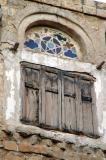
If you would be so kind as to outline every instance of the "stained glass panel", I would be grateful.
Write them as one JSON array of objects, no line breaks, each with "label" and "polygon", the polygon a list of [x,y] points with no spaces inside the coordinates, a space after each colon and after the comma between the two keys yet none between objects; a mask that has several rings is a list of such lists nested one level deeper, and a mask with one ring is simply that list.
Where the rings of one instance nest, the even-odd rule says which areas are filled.
[{"label": "stained glass panel", "polygon": [[73,58],[77,58],[78,46],[76,42],[68,35],[55,29],[47,27],[37,27],[30,29],[26,34],[26,40],[24,44],[25,47],[30,49],[36,52],[42,52],[50,54],[59,55],[64,57]]}]

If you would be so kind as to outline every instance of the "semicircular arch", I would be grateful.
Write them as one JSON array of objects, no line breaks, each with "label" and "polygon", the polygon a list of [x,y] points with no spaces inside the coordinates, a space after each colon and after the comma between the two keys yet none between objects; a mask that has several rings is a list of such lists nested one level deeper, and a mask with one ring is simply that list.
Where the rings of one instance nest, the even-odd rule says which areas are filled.
[{"label": "semicircular arch", "polygon": [[[82,55],[80,59],[83,60],[87,59],[88,61],[88,57],[92,58],[91,57],[94,53],[94,48],[92,44],[92,42],[84,30],[78,25],[73,22],[66,19],[62,17],[45,13],[40,13],[38,14],[30,15],[24,18],[21,22],[18,28],[18,40],[20,44],[24,44],[23,43],[25,39],[25,34],[26,30],[33,26],[46,25],[60,30],[66,33],[71,36],[74,40],[78,42],[79,46],[80,46]],[[23,47],[23,45],[20,46]]]}]

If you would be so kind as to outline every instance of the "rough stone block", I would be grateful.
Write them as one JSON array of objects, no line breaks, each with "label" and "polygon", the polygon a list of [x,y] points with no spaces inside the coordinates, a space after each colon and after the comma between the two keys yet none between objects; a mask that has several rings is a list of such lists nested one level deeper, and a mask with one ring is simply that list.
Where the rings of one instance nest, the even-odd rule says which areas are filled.
[{"label": "rough stone block", "polygon": [[96,7],[89,6],[87,5],[83,5],[83,12],[89,14],[96,15]]},{"label": "rough stone block", "polygon": [[35,153],[43,154],[47,154],[48,156],[49,152],[51,154],[50,152],[52,151],[47,147],[44,145],[38,144],[40,145],[37,145],[33,146],[31,151]]},{"label": "rough stone block", "polygon": [[31,156],[25,159],[28,160],[44,160],[42,155],[37,155],[39,156],[35,155],[37,156]]},{"label": "rough stone block", "polygon": [[52,147],[52,141],[48,139],[44,139],[42,140],[42,144],[43,144],[50,147],[51,145]]},{"label": "rough stone block", "polygon": [[97,9],[97,16],[104,17],[106,17],[106,10],[101,9]]},{"label": "rough stone block", "polygon": [[32,147],[29,143],[25,142],[23,142],[19,144],[19,151],[22,152],[32,152]]},{"label": "rough stone block", "polygon": [[18,147],[15,141],[4,141],[3,144],[5,149],[13,151],[18,151]]},{"label": "rough stone block", "polygon": [[98,9],[102,9],[106,10],[106,3],[103,3],[97,2],[96,5]]},{"label": "rough stone block", "polygon": [[8,153],[5,157],[6,158],[2,160],[25,160],[24,156],[22,157],[18,155],[12,153]]},{"label": "rough stone block", "polygon": [[90,6],[94,6],[92,7],[96,6],[96,2],[93,0],[84,0],[84,4]]},{"label": "rough stone block", "polygon": [[82,10],[82,6],[81,1],[76,1],[70,0],[72,1],[68,0],[66,1],[62,0],[61,5],[62,7],[72,10],[76,10],[81,12]]}]

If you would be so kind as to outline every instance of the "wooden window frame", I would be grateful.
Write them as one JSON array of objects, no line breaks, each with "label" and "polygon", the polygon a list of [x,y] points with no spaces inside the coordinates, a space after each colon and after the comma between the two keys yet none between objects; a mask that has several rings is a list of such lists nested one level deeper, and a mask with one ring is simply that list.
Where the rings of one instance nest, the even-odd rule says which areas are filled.
[{"label": "wooden window frame", "polygon": [[[86,94],[81,88],[83,86],[89,86],[91,85],[92,87],[90,88],[90,94],[94,94],[91,90],[93,90],[93,82],[94,84],[95,79],[94,77],[86,73],[80,73],[76,72],[66,71],[41,65],[38,65],[26,62],[21,62],[22,85],[22,114],[21,121],[26,124],[30,124],[36,126],[42,127],[42,128],[58,130],[66,132],[75,133],[80,133],[90,135],[95,135],[94,120],[94,110],[93,112],[94,102],[93,95],[87,96],[84,95],[89,93],[89,87],[88,87],[88,91],[85,90]],[[25,74],[24,72],[25,68],[28,68],[36,71],[36,75],[38,70],[39,74],[39,78],[46,72],[51,74],[52,73],[57,76],[58,86],[57,90],[54,88],[51,89],[44,86],[48,84],[44,84],[43,80],[41,80],[41,81],[37,87],[32,86],[25,81]],[[26,118],[25,119],[26,114],[24,108],[25,110],[25,98],[26,88],[31,88],[28,90],[34,89],[35,98],[37,94],[37,90],[39,93],[38,102],[39,100],[39,107],[34,110],[32,104],[32,112],[31,121]],[[55,108],[56,111],[54,111],[53,116],[57,118],[58,116],[58,119],[50,125],[52,123],[47,120],[48,119],[52,117],[47,115],[45,113],[50,111],[46,111],[45,107],[43,107],[42,103],[46,103],[48,101],[45,102],[45,93],[49,95],[51,98],[50,93],[47,92],[54,92],[55,97],[57,93],[57,98],[58,108]],[[71,99],[75,100],[75,104],[73,108],[71,108],[71,118],[69,115],[68,110],[66,111],[66,108],[70,106],[69,105],[70,99]],[[76,93],[68,93],[72,89],[70,88],[68,92],[68,90],[67,84],[71,82],[72,81],[73,87],[74,89]],[[37,112],[37,120],[33,120],[34,118],[33,112]],[[66,120],[67,122],[68,127],[63,124]],[[71,128],[68,124],[71,120]],[[65,85],[66,91],[65,92],[63,85],[64,87]],[[79,101],[79,97],[81,97],[81,101]],[[82,121],[81,117],[85,119]],[[58,112],[58,115],[54,114]],[[64,115],[65,113],[67,111],[66,115]],[[58,124],[57,126],[57,122],[58,120]],[[67,118],[67,120],[64,119]],[[50,120],[53,121],[53,119]],[[66,102],[63,101],[65,100]],[[50,113],[51,115],[51,110]],[[46,121],[45,119],[46,116]],[[82,82],[82,86],[81,85]]]}]

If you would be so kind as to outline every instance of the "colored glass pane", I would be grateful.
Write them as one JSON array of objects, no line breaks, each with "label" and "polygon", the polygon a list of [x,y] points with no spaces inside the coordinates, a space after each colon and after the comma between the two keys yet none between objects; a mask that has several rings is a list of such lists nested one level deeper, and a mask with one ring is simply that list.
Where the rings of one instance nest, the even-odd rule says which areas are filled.
[{"label": "colored glass pane", "polygon": [[55,29],[50,28],[46,27],[35,27],[35,28],[28,32],[27,35],[28,39],[27,37],[26,40],[24,44],[27,48],[34,49],[35,52],[40,51],[38,52],[42,52],[54,54],[59,54],[61,56],[63,55],[70,58],[76,58],[77,56],[77,51],[74,42],[72,38],[66,34]]}]

